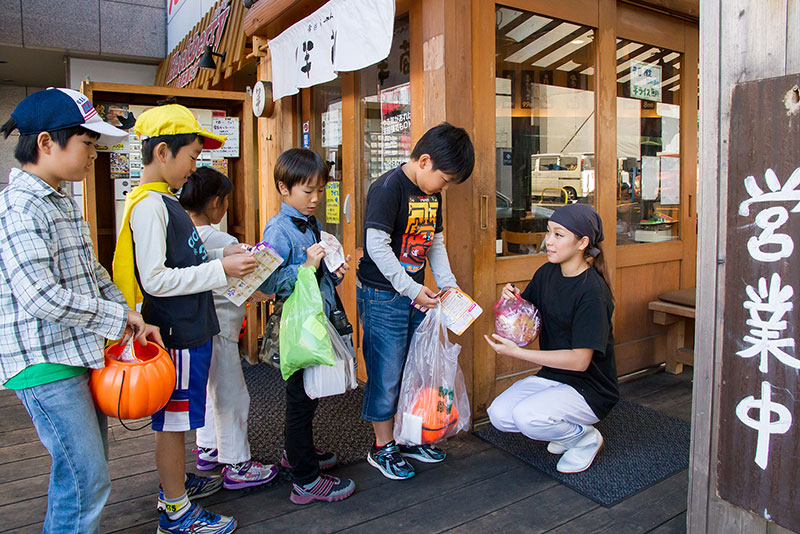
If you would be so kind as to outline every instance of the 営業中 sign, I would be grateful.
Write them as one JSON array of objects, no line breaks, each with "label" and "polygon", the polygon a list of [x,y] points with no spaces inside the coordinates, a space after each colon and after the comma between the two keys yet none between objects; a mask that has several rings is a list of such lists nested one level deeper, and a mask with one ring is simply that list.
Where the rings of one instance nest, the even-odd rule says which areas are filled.
[{"label": "\u55b6\u696d\u4e2d sign", "polygon": [[800,508],[798,504],[797,479],[800,468],[800,354],[795,342],[800,332],[800,291],[800,250],[795,250],[795,240],[800,240],[800,105],[794,90],[800,82],[800,74],[735,85],[732,98],[727,193],[728,197],[725,259],[725,305],[723,327],[717,490],[721,498],[794,531],[800,530]]}]

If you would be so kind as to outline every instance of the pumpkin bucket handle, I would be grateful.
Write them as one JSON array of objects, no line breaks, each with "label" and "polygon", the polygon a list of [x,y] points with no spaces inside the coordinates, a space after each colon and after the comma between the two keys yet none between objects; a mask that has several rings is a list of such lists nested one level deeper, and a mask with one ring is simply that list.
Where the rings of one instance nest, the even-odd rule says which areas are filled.
[{"label": "pumpkin bucket handle", "polygon": [[119,392],[118,397],[118,402],[117,417],[123,427],[124,428],[129,431],[138,431],[143,429],[152,423],[148,422],[137,428],[131,428],[126,425],[124,421],[121,417],[121,404],[122,390],[123,390],[126,372],[124,369],[122,372],[122,378],[120,382]]}]

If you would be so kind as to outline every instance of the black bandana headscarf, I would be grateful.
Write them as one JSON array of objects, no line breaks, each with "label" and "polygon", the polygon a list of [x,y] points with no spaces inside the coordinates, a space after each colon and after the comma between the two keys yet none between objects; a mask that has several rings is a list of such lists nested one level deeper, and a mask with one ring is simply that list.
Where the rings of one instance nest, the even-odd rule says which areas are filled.
[{"label": "black bandana headscarf", "polygon": [[598,256],[601,251],[596,245],[604,240],[601,218],[594,208],[587,204],[577,204],[568,204],[556,209],[550,218],[550,221],[561,225],[573,233],[579,238],[586,236],[589,240],[589,245],[587,251],[593,258]]}]

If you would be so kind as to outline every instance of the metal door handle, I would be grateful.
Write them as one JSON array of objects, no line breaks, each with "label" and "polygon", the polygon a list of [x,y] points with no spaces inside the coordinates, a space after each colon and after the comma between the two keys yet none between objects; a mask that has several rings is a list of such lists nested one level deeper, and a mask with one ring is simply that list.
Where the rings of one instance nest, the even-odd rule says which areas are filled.
[{"label": "metal door handle", "polygon": [[346,221],[348,224],[351,222],[350,211],[350,194],[347,194],[344,201],[343,208],[343,212],[345,216]]}]

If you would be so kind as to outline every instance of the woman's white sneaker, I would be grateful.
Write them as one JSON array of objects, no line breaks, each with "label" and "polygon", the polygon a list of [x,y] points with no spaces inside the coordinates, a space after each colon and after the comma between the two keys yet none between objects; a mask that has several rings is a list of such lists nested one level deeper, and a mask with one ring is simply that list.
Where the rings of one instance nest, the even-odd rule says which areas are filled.
[{"label": "woman's white sneaker", "polygon": [[559,455],[565,453],[569,448],[561,442],[555,441],[550,441],[547,446],[547,451],[552,454]]}]

